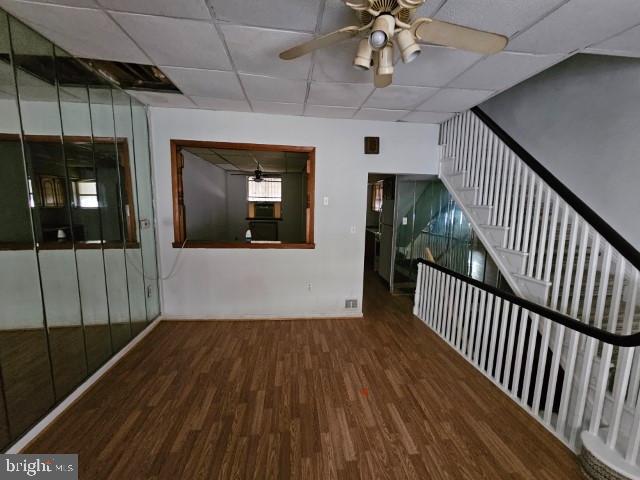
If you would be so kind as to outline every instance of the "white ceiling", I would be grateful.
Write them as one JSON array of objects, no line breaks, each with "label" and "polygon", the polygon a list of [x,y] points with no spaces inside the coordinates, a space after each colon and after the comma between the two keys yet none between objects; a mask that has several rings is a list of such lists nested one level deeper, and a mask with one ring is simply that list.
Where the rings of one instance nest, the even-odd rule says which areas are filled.
[{"label": "white ceiling", "polygon": [[258,167],[266,173],[300,173],[306,171],[308,154],[304,153],[286,152],[273,152],[224,149],[188,147],[183,149],[197,156],[204,160],[225,170],[232,171],[239,171],[252,172]]},{"label": "white ceiling", "polygon": [[149,105],[372,120],[440,123],[457,112],[465,110],[578,52],[640,57],[640,8],[637,0],[474,0],[430,0],[418,10],[418,14],[507,35],[511,39],[505,52],[488,57],[441,47],[424,45],[422,56],[409,65],[397,64],[393,87],[373,89],[370,72],[357,71],[351,67],[357,41],[351,41],[290,62],[280,61],[279,51],[323,33],[357,22],[353,12],[339,0],[122,0],[0,0],[0,6],[29,24],[60,46],[79,56],[158,65],[185,95],[130,92]]}]

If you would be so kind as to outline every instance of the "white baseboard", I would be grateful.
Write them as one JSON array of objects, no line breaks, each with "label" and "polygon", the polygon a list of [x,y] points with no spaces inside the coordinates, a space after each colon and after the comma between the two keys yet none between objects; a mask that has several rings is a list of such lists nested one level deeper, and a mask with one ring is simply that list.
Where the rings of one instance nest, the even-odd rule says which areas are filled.
[{"label": "white baseboard", "polygon": [[162,316],[158,316],[153,322],[112,357],[99,369],[90,376],[50,412],[26,433],[4,453],[11,454],[19,453],[41,433],[59,416],[77,400],[108,371],[134,347],[154,329],[162,319]]},{"label": "white baseboard", "polygon": [[168,321],[254,321],[277,320],[302,320],[325,319],[336,319],[359,318],[363,318],[363,313],[359,311],[357,312],[352,312],[325,314],[297,315],[234,315],[217,315],[217,314],[202,316],[173,315],[169,314],[163,315],[163,320]]}]

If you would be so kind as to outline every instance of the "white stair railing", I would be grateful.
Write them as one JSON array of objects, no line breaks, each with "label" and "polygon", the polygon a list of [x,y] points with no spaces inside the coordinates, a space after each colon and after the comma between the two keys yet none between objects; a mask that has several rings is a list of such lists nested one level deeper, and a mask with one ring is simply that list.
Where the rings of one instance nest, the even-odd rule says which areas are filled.
[{"label": "white stair railing", "polygon": [[[602,227],[603,222],[587,208],[567,196],[566,189],[560,189],[556,180],[540,174],[541,170],[522,158],[481,118],[471,111],[452,118],[441,126],[442,156],[440,178],[467,216],[477,234],[517,295],[579,320],[593,327],[619,334],[640,332],[639,265],[637,252],[621,242],[616,233]],[[544,392],[536,383],[530,408],[535,415],[543,414],[543,422],[549,429],[570,430],[566,441],[573,447],[579,444],[579,434],[584,425],[609,450],[618,451],[623,443],[629,446],[624,455],[625,463],[637,463],[639,417],[637,416],[640,385],[640,358],[631,350],[595,342],[542,318],[533,317],[532,321],[540,333],[538,367],[549,365],[549,384]],[[557,415],[548,408],[557,390],[560,397]]]},{"label": "white stair railing", "polygon": [[[582,442],[588,443],[591,454],[595,450],[610,468],[629,478],[639,478],[638,453],[640,442],[640,409],[637,384],[632,387],[633,369],[637,364],[637,347],[618,347],[609,342],[639,342],[640,338],[607,334],[611,329],[598,330],[570,317],[487,286],[438,265],[420,260],[414,303],[414,314],[424,322],[495,384],[571,449],[578,451]],[[549,359],[542,345],[545,335],[561,345],[563,336],[570,338],[563,374],[558,367],[558,355],[552,350],[551,370],[547,369]],[[615,349],[619,353],[616,368],[611,368],[610,360]],[[578,375],[570,375],[568,364],[580,366]],[[545,326],[544,334],[539,335],[540,324]],[[613,385],[613,392],[606,390],[609,384]],[[628,305],[639,300],[633,297]]]}]

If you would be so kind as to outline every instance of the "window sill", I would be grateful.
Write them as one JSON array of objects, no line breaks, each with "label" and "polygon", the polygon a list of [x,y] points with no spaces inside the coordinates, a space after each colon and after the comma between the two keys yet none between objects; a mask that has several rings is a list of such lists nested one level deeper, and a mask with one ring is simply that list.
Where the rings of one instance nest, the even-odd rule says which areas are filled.
[{"label": "window sill", "polygon": [[[315,243],[294,243],[258,242],[251,243],[243,242],[218,242],[196,241],[188,241],[184,244],[184,248],[207,249],[315,249]],[[183,248],[182,242],[173,242],[172,244],[173,248]]]}]

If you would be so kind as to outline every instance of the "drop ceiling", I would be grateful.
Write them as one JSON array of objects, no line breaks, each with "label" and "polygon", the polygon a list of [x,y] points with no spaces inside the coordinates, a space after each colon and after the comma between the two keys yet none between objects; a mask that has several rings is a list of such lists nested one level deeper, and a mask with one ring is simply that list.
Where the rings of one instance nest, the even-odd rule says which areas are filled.
[{"label": "drop ceiling", "polygon": [[290,62],[281,61],[277,56],[280,51],[318,35],[357,22],[353,12],[337,0],[52,0],[38,2],[22,0],[0,0],[1,6],[71,53],[84,57],[156,65],[175,83],[183,95],[154,92],[130,92],[143,102],[153,106],[208,109],[322,117],[429,123],[439,123],[540,72],[578,52],[640,57],[640,9],[636,0],[478,0],[429,0],[417,12],[418,16],[428,16],[506,35],[511,39],[505,52],[488,57],[436,46],[423,46],[423,54],[411,64],[397,66],[393,87],[374,89],[370,72],[360,72],[350,67],[357,43],[351,41]]},{"label": "drop ceiling", "polygon": [[303,153],[238,150],[229,149],[209,148],[189,147],[183,149],[190,153],[224,170],[233,171],[253,172],[258,166],[264,173],[300,173],[306,171],[308,155]]}]

